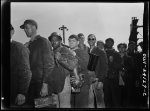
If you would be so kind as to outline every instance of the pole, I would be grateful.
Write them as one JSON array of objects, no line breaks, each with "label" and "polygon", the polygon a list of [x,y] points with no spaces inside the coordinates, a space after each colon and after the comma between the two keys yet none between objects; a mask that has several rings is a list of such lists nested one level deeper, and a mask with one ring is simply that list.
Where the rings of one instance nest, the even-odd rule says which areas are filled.
[{"label": "pole", "polygon": [[63,28],[62,32],[63,30],[63,41],[65,45],[65,30]]},{"label": "pole", "polygon": [[58,29],[61,30],[62,30],[63,34],[63,42],[65,45],[65,28],[68,32],[68,28],[63,25],[61,25],[63,26]]},{"label": "pole", "polygon": [[132,41],[134,41],[136,44],[136,52],[137,50],[137,43],[138,39],[137,36],[139,32],[138,33],[137,29],[143,27],[143,25],[139,25],[141,26],[137,25],[139,19],[136,18],[138,17],[132,17],[132,21],[130,25],[130,31],[129,42]]}]

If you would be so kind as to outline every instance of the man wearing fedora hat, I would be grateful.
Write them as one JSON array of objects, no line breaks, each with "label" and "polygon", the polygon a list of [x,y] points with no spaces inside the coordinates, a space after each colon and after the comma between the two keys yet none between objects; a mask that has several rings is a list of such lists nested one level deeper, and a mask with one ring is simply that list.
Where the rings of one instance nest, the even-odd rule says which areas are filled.
[{"label": "man wearing fedora hat", "polygon": [[54,60],[52,48],[51,44],[46,38],[42,37],[36,33],[38,28],[37,22],[31,19],[27,19],[29,20],[25,20],[24,24],[19,27],[24,30],[28,38],[30,38],[30,40],[28,43],[27,47],[29,48],[30,52],[30,64],[32,73],[32,77],[31,82],[29,87],[28,96],[28,101],[29,103],[33,108],[34,104],[34,99],[42,96],[46,96],[49,95],[47,94],[52,92],[49,92],[48,91],[48,76],[52,74],[51,73],[54,67]]}]

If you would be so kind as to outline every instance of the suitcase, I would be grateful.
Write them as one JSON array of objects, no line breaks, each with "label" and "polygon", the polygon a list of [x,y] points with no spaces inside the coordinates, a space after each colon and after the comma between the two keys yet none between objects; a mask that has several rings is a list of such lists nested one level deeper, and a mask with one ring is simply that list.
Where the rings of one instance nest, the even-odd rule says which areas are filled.
[{"label": "suitcase", "polygon": [[56,108],[56,106],[55,102],[53,98],[53,96],[45,96],[47,97],[42,97],[34,99],[35,107],[36,108]]}]

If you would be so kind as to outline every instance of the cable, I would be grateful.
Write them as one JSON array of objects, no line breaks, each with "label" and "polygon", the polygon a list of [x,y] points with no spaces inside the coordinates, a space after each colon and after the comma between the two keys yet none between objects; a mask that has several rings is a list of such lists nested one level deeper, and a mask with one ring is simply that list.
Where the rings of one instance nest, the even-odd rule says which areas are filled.
[{"label": "cable", "polygon": [[137,33],[139,34],[143,37],[139,32]]}]

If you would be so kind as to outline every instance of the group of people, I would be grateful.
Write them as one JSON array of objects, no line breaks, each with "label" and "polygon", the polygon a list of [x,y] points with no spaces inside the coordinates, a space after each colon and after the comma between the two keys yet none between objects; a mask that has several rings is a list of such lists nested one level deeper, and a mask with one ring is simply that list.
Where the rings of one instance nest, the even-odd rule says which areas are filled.
[{"label": "group of people", "polygon": [[[22,44],[16,41],[12,40],[12,37],[15,30],[11,24],[11,76],[10,107],[26,108],[24,107],[35,108],[35,99],[37,98],[51,96],[55,100],[56,108],[115,108],[130,107],[145,106],[141,104],[141,95],[140,90],[136,90],[140,87],[141,76],[142,72],[142,53],[136,52],[135,50],[136,44],[132,40],[128,45],[128,49],[126,43],[122,43],[118,44],[118,52],[113,48],[114,42],[113,38],[108,38],[105,42],[96,40],[96,36],[93,34],[89,34],[87,38],[89,47],[84,44],[85,39],[84,34],[80,33],[77,35],[73,34],[69,36],[68,41],[69,45],[68,46],[62,43],[62,37],[57,32],[53,32],[47,39],[37,34],[38,25],[36,21],[31,19],[28,19],[19,27],[24,30],[26,34],[30,39],[30,41],[24,44]],[[92,60],[96,58],[96,61]]]}]

